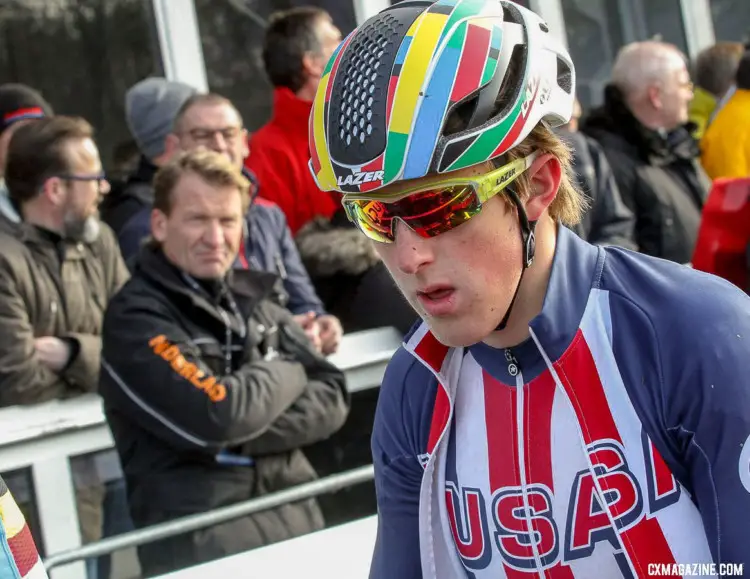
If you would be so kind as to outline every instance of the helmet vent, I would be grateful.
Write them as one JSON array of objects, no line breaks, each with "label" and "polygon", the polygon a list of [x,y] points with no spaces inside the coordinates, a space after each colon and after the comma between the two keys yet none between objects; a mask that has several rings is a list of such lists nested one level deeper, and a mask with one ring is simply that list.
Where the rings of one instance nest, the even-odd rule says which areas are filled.
[{"label": "helmet vent", "polygon": [[503,4],[504,12],[504,20],[507,22],[511,22],[515,24],[521,25],[525,25],[524,19],[521,13],[516,6],[514,6],[512,2],[508,3],[507,2]]},{"label": "helmet vent", "polygon": [[573,78],[573,73],[570,66],[558,56],[557,59],[557,83],[562,90],[568,94],[572,94]]},{"label": "helmet vent", "polygon": [[389,41],[380,31],[378,34],[368,38],[357,46],[344,74],[343,83],[343,98],[346,104],[339,119],[340,127],[339,136],[349,147],[354,142],[364,145],[373,132],[372,124],[375,83],[378,77],[378,70]]},{"label": "helmet vent", "polygon": [[386,121],[386,109],[389,83],[400,44],[408,29],[425,6],[421,5],[401,9],[397,7],[374,17],[364,25],[345,50],[336,75],[332,91],[328,121],[329,148],[332,158],[345,165],[364,165],[378,157],[385,149],[387,132]]}]

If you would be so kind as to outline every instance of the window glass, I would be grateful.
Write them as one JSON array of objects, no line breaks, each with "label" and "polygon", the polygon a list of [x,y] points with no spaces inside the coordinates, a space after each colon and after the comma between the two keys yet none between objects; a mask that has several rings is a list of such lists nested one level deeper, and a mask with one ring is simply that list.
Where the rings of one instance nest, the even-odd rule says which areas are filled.
[{"label": "window glass", "polygon": [[604,87],[610,80],[612,66],[620,48],[630,42],[655,38],[674,44],[684,52],[688,50],[679,0],[561,0],[569,48],[577,73],[577,92],[583,107],[588,108],[601,102]]},{"label": "window glass", "polygon": [[584,108],[600,102],[604,86],[609,80],[612,66],[618,50],[625,43],[622,31],[624,26],[616,4],[607,0],[562,0],[563,14],[571,57],[576,67],[577,79],[577,94]]},{"label": "window glass", "polygon": [[311,5],[319,6],[330,13],[334,22],[341,30],[343,35],[348,34],[356,25],[352,1],[326,0],[281,2],[240,0],[195,0],[209,87],[211,91],[221,94],[232,101],[242,114],[246,126],[252,131],[263,125],[270,118],[272,103],[272,89],[264,72],[261,57],[265,26],[269,16],[274,10],[296,6]]},{"label": "window glass", "polygon": [[0,77],[3,82],[19,82],[37,88],[52,105],[56,113],[83,116],[94,126],[105,167],[111,170],[114,151],[131,139],[124,116],[124,96],[129,87],[149,75],[163,75],[150,0],[26,0],[22,2],[0,2]]},{"label": "window glass", "polygon": [[750,41],[750,12],[747,0],[710,0],[710,6],[714,24],[716,41]]},{"label": "window glass", "polygon": [[684,24],[680,7],[680,0],[642,0],[647,37],[658,37],[662,40],[673,44],[686,54],[688,50]]}]

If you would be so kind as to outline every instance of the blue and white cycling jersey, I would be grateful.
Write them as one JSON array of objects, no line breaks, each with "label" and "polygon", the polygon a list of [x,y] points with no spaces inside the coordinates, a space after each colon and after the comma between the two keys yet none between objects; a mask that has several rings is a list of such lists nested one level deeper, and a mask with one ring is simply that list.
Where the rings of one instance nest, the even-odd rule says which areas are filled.
[{"label": "blue and white cycling jersey", "polygon": [[530,325],[531,339],[506,352],[482,344],[452,350],[440,344],[423,324],[414,330],[391,362],[382,386],[372,441],[379,509],[379,529],[371,576],[376,579],[404,578],[646,577],[660,565],[750,563],[750,297],[724,281],[675,264],[615,248],[596,248],[560,227],[555,260],[543,311]]}]

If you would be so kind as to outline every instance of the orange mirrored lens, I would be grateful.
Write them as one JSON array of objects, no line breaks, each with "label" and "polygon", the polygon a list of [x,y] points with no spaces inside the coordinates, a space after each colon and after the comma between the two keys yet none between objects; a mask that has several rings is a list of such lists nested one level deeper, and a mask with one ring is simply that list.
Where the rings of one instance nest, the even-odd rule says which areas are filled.
[{"label": "orange mirrored lens", "polygon": [[389,203],[377,200],[353,200],[345,201],[346,210],[349,216],[370,239],[386,243],[393,242],[395,233],[394,219],[400,219],[422,237],[432,237],[450,230],[465,222],[480,211],[481,205],[472,186],[467,185],[420,192],[397,201]]}]

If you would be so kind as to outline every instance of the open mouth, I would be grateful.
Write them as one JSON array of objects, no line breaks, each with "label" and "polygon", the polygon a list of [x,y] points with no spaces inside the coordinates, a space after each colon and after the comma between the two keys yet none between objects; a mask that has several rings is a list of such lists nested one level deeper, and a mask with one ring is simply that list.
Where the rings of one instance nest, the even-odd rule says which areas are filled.
[{"label": "open mouth", "polygon": [[418,292],[419,296],[432,301],[438,301],[447,297],[452,294],[454,290],[448,287],[440,289],[434,290],[427,292]]},{"label": "open mouth", "polygon": [[426,288],[417,292],[417,297],[419,302],[426,313],[431,316],[437,317],[449,315],[455,311],[456,307],[456,290],[453,286],[441,285]]}]

